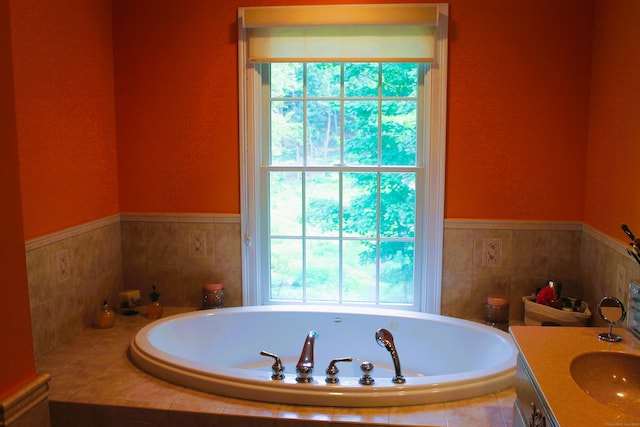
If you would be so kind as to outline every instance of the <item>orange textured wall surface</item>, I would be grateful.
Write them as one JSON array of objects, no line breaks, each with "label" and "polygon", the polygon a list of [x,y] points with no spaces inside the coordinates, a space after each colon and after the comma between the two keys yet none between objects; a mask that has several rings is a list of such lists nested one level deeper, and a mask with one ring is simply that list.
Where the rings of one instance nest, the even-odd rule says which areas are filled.
[{"label": "orange textured wall surface", "polygon": [[[26,239],[119,212],[186,212],[239,213],[238,106],[236,72],[236,8],[264,2],[177,2],[166,0],[113,0],[113,22],[109,0],[77,0],[54,5],[35,0],[11,1],[17,119]],[[591,84],[592,4],[577,0],[561,2],[492,0],[480,3],[468,0],[451,1],[448,130],[446,176],[446,218],[584,220],[611,234],[629,208],[621,202],[627,195],[632,156],[617,153],[632,153],[633,119],[635,105],[620,104],[632,94],[635,67],[628,61],[617,64],[615,79],[602,60],[614,60],[633,48],[634,27],[625,25],[637,11],[629,10],[636,2],[599,3],[596,51]],[[631,35],[610,52],[606,47],[620,31],[606,31],[619,20]],[[626,151],[605,147],[626,142]],[[628,212],[629,222],[637,215],[637,206]],[[596,101],[589,112],[589,89]],[[269,4],[292,4],[296,2],[277,0]],[[624,162],[608,162],[621,155]]]},{"label": "orange textured wall surface", "polygon": [[[591,4],[583,1],[497,0],[482,1],[454,0],[450,2],[449,106],[446,190],[446,217],[502,219],[581,220],[583,210],[591,49]],[[231,0],[220,3],[201,1],[182,3],[169,0],[114,0],[114,39],[121,210],[125,212],[239,212],[239,178],[236,28],[237,7],[267,4],[262,1]],[[299,1],[268,1],[269,5],[306,3]]]},{"label": "orange textured wall surface", "polygon": [[238,4],[232,1],[219,2],[205,1],[176,2],[172,1],[125,1],[114,1],[114,32],[118,150],[121,210],[125,212],[186,212],[239,213],[239,169],[236,19]]},{"label": "orange textured wall surface", "polygon": [[640,235],[640,187],[638,170],[640,170],[640,71],[640,3],[636,0],[623,0],[612,2],[604,0],[596,0],[593,59],[593,78],[591,86],[591,102],[586,186],[585,221],[596,228],[623,241],[628,241],[620,229],[621,223],[627,223],[633,232]]},{"label": "orange textured wall surface", "polygon": [[29,306],[29,302],[21,209],[18,160],[18,150],[16,133],[12,65],[9,26],[9,4],[7,0],[0,0],[0,193],[0,282],[0,347],[0,400],[35,377],[35,369]]},{"label": "orange textured wall surface", "polygon": [[61,2],[53,2],[38,0],[16,0],[10,2],[14,64],[17,130],[19,147],[25,237],[28,239],[110,215],[119,212],[116,156],[111,7],[111,0],[72,0]]},{"label": "orange textured wall surface", "polygon": [[592,9],[587,1],[503,1],[451,1],[451,16],[449,74],[449,106],[446,172],[446,218],[462,218],[540,220],[581,220],[583,207],[590,75]]}]

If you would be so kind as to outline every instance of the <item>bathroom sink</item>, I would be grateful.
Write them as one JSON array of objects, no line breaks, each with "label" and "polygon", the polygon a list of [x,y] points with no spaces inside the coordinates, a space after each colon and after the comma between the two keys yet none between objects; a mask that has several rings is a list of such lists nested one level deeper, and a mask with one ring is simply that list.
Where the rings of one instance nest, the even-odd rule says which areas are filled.
[{"label": "bathroom sink", "polygon": [[571,363],[570,370],[572,378],[581,389],[592,398],[622,413],[640,418],[640,356],[626,353],[614,352],[590,352],[577,356]]}]

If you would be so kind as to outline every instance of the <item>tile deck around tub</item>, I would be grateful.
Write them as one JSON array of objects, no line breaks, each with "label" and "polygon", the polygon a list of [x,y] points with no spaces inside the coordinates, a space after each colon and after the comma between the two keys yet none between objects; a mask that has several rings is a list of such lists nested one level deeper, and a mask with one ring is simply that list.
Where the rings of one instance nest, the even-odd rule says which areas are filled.
[{"label": "tile deck around tub", "polygon": [[[88,329],[36,361],[38,372],[51,374],[49,398],[53,426],[119,426],[254,426],[387,426],[506,427],[511,426],[515,390],[511,388],[501,392],[467,400],[411,406],[372,408],[342,408],[301,406],[248,401],[220,396],[192,390],[160,380],[136,368],[128,359],[129,343],[139,329],[152,321],[145,316],[145,307],[140,307],[141,314],[134,316],[117,315],[115,327],[108,329]],[[194,309],[166,307],[165,316]]]}]

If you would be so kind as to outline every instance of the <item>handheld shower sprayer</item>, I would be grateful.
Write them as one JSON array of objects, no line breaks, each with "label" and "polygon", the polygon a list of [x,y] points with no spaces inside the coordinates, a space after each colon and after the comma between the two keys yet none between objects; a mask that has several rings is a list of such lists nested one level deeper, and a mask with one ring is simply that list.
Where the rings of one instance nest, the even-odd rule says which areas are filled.
[{"label": "handheld shower sprayer", "polygon": [[395,384],[401,384],[406,381],[401,372],[400,362],[394,342],[393,335],[388,330],[384,329],[380,329],[375,333],[376,342],[382,347],[386,348],[390,352],[394,366],[395,370],[395,375],[392,380]]}]

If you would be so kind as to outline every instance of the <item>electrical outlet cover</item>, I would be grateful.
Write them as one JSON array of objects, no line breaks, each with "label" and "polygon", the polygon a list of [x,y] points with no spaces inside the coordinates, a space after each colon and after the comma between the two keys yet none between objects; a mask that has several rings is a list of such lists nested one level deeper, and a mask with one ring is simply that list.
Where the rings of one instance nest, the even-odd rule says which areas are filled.
[{"label": "electrical outlet cover", "polygon": [[207,252],[206,243],[206,232],[200,231],[191,231],[189,237],[189,252],[190,256],[195,257],[205,257]]},{"label": "electrical outlet cover", "polygon": [[623,298],[626,286],[626,270],[621,264],[617,264],[616,279],[616,296],[619,300]]},{"label": "electrical outlet cover", "polygon": [[483,239],[483,266],[497,266],[501,265],[502,261],[502,239]]},{"label": "electrical outlet cover", "polygon": [[69,265],[69,254],[68,250],[63,250],[56,252],[56,263],[58,283],[64,282],[69,280],[70,276]]}]

